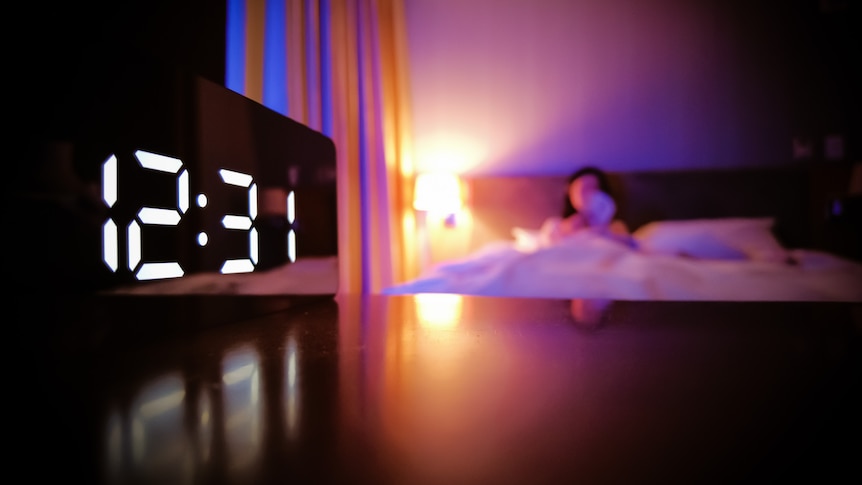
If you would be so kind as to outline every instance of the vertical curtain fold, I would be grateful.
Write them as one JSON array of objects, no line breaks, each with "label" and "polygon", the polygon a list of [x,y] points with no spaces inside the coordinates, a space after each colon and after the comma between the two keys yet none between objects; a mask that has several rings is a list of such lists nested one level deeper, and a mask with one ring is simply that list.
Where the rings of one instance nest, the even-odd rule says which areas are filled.
[{"label": "vertical curtain fold", "polygon": [[265,67],[264,60],[266,5],[265,1],[248,0],[246,4],[245,56],[245,73],[244,96],[259,102],[263,103],[263,75]]},{"label": "vertical curtain fold", "polygon": [[323,104],[321,99],[323,88],[321,80],[321,57],[322,47],[320,41],[321,34],[320,23],[320,12],[321,6],[319,0],[305,0],[304,22],[305,30],[305,35],[303,43],[306,69],[306,80],[305,99],[307,104],[306,111],[307,125],[319,131],[324,132],[322,112]]},{"label": "vertical curtain fold", "polygon": [[[418,266],[415,256],[415,223],[411,206],[413,171],[410,149],[409,103],[403,0],[286,0],[285,17],[287,116],[329,136],[336,146],[337,158],[339,292],[375,293],[390,285],[415,276]],[[263,52],[266,0],[247,0],[246,69],[246,96],[260,102],[265,69]]]},{"label": "vertical curtain fold", "polygon": [[[287,6],[285,10],[286,36],[284,40],[287,44],[287,86],[282,87],[287,91],[288,107],[287,116],[308,125],[308,113],[307,109],[308,101],[306,80],[308,76],[306,50],[307,38],[305,32],[310,27],[305,21],[306,3],[315,3],[302,0],[287,0]],[[314,4],[308,6],[314,8]]]},{"label": "vertical curtain fold", "polygon": [[384,148],[389,186],[388,197],[390,201],[388,219],[393,224],[389,235],[393,240],[392,245],[400,250],[397,267],[393,269],[394,282],[400,282],[418,275],[419,267],[416,248],[416,223],[412,203],[414,173],[415,169],[412,160],[410,109],[407,39],[403,1],[378,1],[379,34],[383,40],[380,44],[381,57],[384,61],[381,67],[382,90],[385,95],[382,102],[384,112],[383,131],[394,135],[384,137]]}]

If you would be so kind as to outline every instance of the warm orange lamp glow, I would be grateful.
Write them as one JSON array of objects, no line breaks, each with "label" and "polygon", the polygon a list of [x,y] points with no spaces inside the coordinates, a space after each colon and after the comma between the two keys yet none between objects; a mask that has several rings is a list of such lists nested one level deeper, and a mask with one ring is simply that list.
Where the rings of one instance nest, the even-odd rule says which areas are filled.
[{"label": "warm orange lamp glow", "polygon": [[414,209],[441,214],[456,214],[462,206],[461,184],[459,178],[455,174],[445,173],[428,172],[419,174],[416,178],[413,203]]}]

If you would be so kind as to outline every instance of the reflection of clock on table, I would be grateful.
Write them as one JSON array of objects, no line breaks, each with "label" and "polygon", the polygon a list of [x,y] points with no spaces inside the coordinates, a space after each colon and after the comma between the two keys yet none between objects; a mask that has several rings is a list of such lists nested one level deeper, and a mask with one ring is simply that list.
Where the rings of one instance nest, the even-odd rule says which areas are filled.
[{"label": "reflection of clock on table", "polygon": [[71,83],[69,95],[45,117],[44,132],[32,134],[23,165],[5,189],[7,219],[14,235],[6,253],[17,283],[26,287],[87,290],[183,276],[201,272],[243,273],[268,269],[307,256],[336,255],[335,152],[330,138],[206,79],[143,59],[93,67]]}]

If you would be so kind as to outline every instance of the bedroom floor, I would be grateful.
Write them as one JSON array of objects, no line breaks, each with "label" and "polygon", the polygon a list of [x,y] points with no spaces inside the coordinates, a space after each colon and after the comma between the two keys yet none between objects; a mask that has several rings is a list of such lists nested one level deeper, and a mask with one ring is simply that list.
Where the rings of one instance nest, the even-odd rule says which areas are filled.
[{"label": "bedroom floor", "polygon": [[461,297],[455,295],[302,297],[214,295],[206,296],[112,296],[13,301],[16,337],[9,366],[14,377],[5,392],[13,434],[10,473],[34,479],[81,479],[88,483],[543,483],[580,482],[733,483],[809,478],[820,483],[839,477],[858,481],[862,399],[862,305],[835,303],[608,302]]}]

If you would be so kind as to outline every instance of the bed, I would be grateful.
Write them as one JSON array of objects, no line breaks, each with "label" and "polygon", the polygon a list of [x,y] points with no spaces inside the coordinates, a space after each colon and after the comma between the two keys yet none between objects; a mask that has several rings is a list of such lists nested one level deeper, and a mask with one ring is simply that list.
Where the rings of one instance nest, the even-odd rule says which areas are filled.
[{"label": "bed", "polygon": [[544,218],[558,214],[565,191],[566,176],[514,176],[469,178],[469,206],[472,213],[471,242],[467,254],[434,263],[416,278],[384,289],[384,294],[445,293],[486,296],[630,300],[812,301],[862,301],[862,268],[858,221],[828,211],[830,204],[847,196],[851,166],[810,167],[800,166],[780,169],[716,170],[610,173],[614,193],[621,195],[618,214],[631,230],[636,246],[627,246],[588,231],[554,244],[540,238],[539,228]]}]

